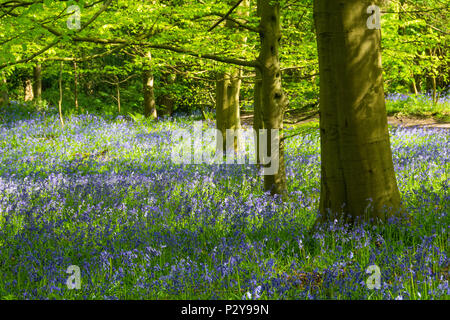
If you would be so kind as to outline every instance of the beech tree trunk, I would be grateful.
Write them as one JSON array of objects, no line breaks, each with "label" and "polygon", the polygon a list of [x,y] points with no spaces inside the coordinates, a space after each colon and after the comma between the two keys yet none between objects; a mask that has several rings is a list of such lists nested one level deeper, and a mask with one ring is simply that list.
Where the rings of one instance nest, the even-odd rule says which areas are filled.
[{"label": "beech tree trunk", "polygon": [[41,64],[37,64],[33,69],[33,98],[36,102],[40,102],[41,101],[42,93],[42,68]]},{"label": "beech tree trunk", "polygon": [[157,119],[157,113],[155,100],[154,89],[154,78],[151,65],[151,54],[152,53],[148,52],[145,58],[146,58],[143,69],[143,84],[144,106],[144,115],[153,119]]},{"label": "beech tree trunk", "polygon": [[77,64],[75,60],[73,64],[74,70],[74,91],[75,109],[77,113],[79,111],[78,96],[78,81]]},{"label": "beech tree trunk", "polygon": [[121,104],[120,87],[120,83],[117,81],[119,81],[117,78],[116,89],[116,95],[118,110],[119,115],[121,112]]},{"label": "beech tree trunk", "polygon": [[26,79],[24,83],[24,101],[29,102],[27,101],[32,101],[34,98],[32,81],[30,79]]},{"label": "beech tree trunk", "polygon": [[415,79],[415,75],[413,73],[412,78],[412,88],[415,95],[418,95],[419,93],[419,91],[418,91]]},{"label": "beech tree trunk", "polygon": [[[227,142],[226,135],[226,130],[231,129],[236,130],[241,129],[240,116],[240,100],[239,98],[241,85],[242,71],[242,67],[230,67],[227,71],[218,73],[217,75],[216,90],[216,128],[221,132],[223,140],[223,150],[226,151]],[[244,17],[248,17],[248,11],[242,12],[241,8],[248,8],[250,4],[250,0],[244,0],[237,9],[238,14]],[[246,37],[242,37],[236,46],[242,47],[247,41]],[[235,23],[229,20],[227,20],[225,24],[226,27],[231,28],[235,27]],[[234,150],[238,151],[238,140],[239,136],[234,142]]]},{"label": "beech tree trunk", "polygon": [[63,67],[63,63],[61,60],[60,65],[60,69],[58,82],[59,86],[59,97],[58,106],[60,123],[62,128],[64,128],[64,121],[62,111],[63,90],[62,87],[62,75]]},{"label": "beech tree trunk", "polygon": [[[287,191],[284,158],[284,143],[282,138],[283,122],[284,113],[288,103],[287,98],[282,88],[281,73],[279,57],[279,51],[281,38],[280,7],[279,3],[271,0],[258,0],[258,12],[261,18],[260,23],[260,37],[261,45],[260,54],[258,60],[261,77],[261,82],[260,87],[256,89],[261,91],[261,104],[259,112],[261,119],[260,124],[264,127],[261,129],[267,129],[267,139],[266,143],[268,155],[273,157],[277,157],[279,165],[278,172],[272,175],[264,175],[264,189],[274,194],[279,194],[284,195]],[[271,155],[272,144],[272,139],[271,130],[275,129],[279,131],[279,145],[278,154]]]},{"label": "beech tree trunk", "polygon": [[437,92],[436,77],[434,76],[431,78],[432,82],[432,94],[433,104],[437,104]]},{"label": "beech tree trunk", "polygon": [[[253,127],[256,133],[258,133],[261,128],[262,130],[264,126],[262,122],[262,92],[261,88],[262,76],[260,71],[257,67],[255,70],[256,71],[254,91],[254,114]],[[255,140],[256,148],[255,147],[256,155],[256,160],[257,164],[261,164],[259,145],[260,145],[259,140],[259,135],[260,134],[256,134]]]},{"label": "beech tree trunk", "polygon": [[[381,58],[381,30],[367,28],[367,8],[374,3],[370,0],[314,0],[314,13],[317,37],[320,75],[320,124],[321,146],[321,184],[320,207],[322,219],[334,219],[337,214],[344,213],[344,217],[353,222],[357,217],[370,218],[382,218],[395,213],[400,207],[400,197],[393,165],[384,94]],[[389,212],[384,211],[390,208]]]},{"label": "beech tree trunk", "polygon": [[[216,90],[216,127],[221,132],[223,140],[223,150],[226,151],[227,142],[226,137],[226,130],[229,129],[237,130],[241,128],[240,121],[240,103],[239,98],[241,83],[241,70],[236,68],[232,74],[226,73],[220,73],[217,75]],[[234,143],[234,150],[237,151],[238,145],[236,140]]]},{"label": "beech tree trunk", "polygon": [[6,78],[4,78],[1,80],[0,87],[0,107],[1,107],[8,104],[9,102],[9,98],[7,88],[7,83]]}]

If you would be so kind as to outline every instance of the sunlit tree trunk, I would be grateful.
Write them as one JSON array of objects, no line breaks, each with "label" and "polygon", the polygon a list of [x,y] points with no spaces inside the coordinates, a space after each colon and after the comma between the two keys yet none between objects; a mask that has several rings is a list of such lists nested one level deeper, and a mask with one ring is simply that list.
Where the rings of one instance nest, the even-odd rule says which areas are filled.
[{"label": "sunlit tree trunk", "polygon": [[[282,88],[281,73],[279,55],[281,36],[280,7],[278,2],[270,0],[258,0],[258,12],[261,18],[260,23],[260,39],[261,43],[260,54],[258,59],[261,76],[261,82],[259,90],[261,90],[261,97],[260,116],[262,120],[260,123],[268,132],[267,146],[268,154],[273,157],[277,157],[279,164],[278,172],[274,174],[264,176],[264,186],[266,191],[271,191],[272,194],[279,194],[284,195],[286,191],[286,179],[284,159],[284,143],[282,139],[283,119],[284,113],[288,103],[287,98]],[[271,129],[278,129],[280,138],[278,154],[271,155]]]},{"label": "sunlit tree trunk", "polygon": [[381,57],[380,30],[367,28],[367,8],[374,3],[370,0],[314,0],[314,11],[318,48],[320,76],[320,124],[321,146],[321,184],[320,209],[323,219],[333,219],[335,214],[343,212],[350,221],[358,217],[382,218],[386,209],[391,208],[388,214],[394,214],[400,207],[400,196],[394,171],[387,120],[383,83]]},{"label": "sunlit tree trunk", "polygon": [[119,115],[121,112],[121,103],[120,88],[120,84],[117,78],[116,87],[116,96],[118,111]]},{"label": "sunlit tree trunk", "polygon": [[[216,128],[222,133],[223,146],[223,150],[226,150],[227,143],[226,136],[226,130],[229,129],[236,130],[241,129],[240,112],[240,93],[242,73],[242,68],[233,66],[234,67],[228,67],[226,71],[217,73],[216,92]],[[248,17],[248,11],[238,10],[240,9],[249,7],[249,0],[244,0],[237,9],[238,14],[243,17]],[[247,41],[246,37],[242,37],[237,43],[237,46],[243,47]],[[227,20],[225,24],[226,27],[231,28],[235,27],[235,23],[229,20]],[[239,136],[234,142],[234,150],[238,151],[238,140]]]},{"label": "sunlit tree trunk", "polygon": [[34,97],[33,91],[33,87],[32,82],[30,79],[25,79],[24,86],[24,101],[29,102],[27,101],[32,101]]},{"label": "sunlit tree trunk", "polygon": [[58,106],[60,123],[62,128],[64,128],[64,121],[62,111],[62,105],[63,95],[62,82],[63,64],[62,60],[60,63],[60,69],[58,82],[59,86],[59,97]]},{"label": "sunlit tree trunk", "polygon": [[415,79],[415,75],[413,73],[412,75],[412,88],[415,95],[418,95],[419,93],[419,91],[418,91]]},{"label": "sunlit tree trunk", "polygon": [[[240,121],[240,105],[239,98],[241,82],[240,78],[241,76],[241,70],[236,68],[232,74],[226,73],[219,73],[216,84],[216,127],[221,132],[223,140],[223,150],[226,150],[227,141],[226,138],[226,130],[228,129],[237,130],[241,128]],[[237,152],[237,141],[234,142],[234,148]]]},{"label": "sunlit tree trunk", "polygon": [[33,98],[36,102],[40,102],[41,101],[42,93],[42,67],[40,63],[38,63],[33,69]]},{"label": "sunlit tree trunk", "polygon": [[151,61],[151,52],[148,52],[145,57],[145,60],[143,68],[143,74],[142,78],[143,82],[144,107],[144,115],[153,119],[157,119],[157,114],[155,98],[154,91],[154,78],[152,70]]},{"label": "sunlit tree trunk", "polygon": [[73,62],[74,72],[74,91],[75,109],[77,113],[79,111],[78,96],[78,74],[77,65],[76,61]]},{"label": "sunlit tree trunk", "polygon": [[437,104],[437,100],[438,100],[437,96],[437,92],[436,77],[434,76],[431,77],[432,83],[432,94],[433,104]]},{"label": "sunlit tree trunk", "polygon": [[[261,78],[262,76],[260,71],[257,67],[255,70],[256,71],[254,91],[254,112],[253,127],[256,133],[261,129],[265,128],[262,122],[262,111],[261,113],[262,105],[262,101]],[[257,134],[255,138],[255,142],[256,146],[255,150],[256,152],[256,159],[258,164],[261,164],[259,145],[260,147],[259,138],[259,134]]]}]

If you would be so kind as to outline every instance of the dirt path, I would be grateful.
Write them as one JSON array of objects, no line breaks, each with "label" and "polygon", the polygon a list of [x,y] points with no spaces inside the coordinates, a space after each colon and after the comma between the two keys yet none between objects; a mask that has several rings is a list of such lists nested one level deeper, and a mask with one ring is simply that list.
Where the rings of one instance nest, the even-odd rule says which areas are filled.
[{"label": "dirt path", "polygon": [[[388,116],[388,123],[395,126],[414,127],[437,128],[450,129],[450,122],[441,122],[433,118],[419,118],[415,117],[395,116]],[[297,119],[301,119],[305,116],[289,113],[285,117],[284,124],[297,124],[306,123],[319,120],[319,116],[317,115],[309,119],[298,121]],[[253,123],[253,112],[242,112],[241,117],[242,123],[251,126]]]},{"label": "dirt path", "polygon": [[408,127],[420,127],[435,128],[439,128],[450,129],[450,123],[448,122],[441,122],[433,118],[423,118],[405,117],[391,116],[393,117],[388,117],[388,123],[392,125]]}]

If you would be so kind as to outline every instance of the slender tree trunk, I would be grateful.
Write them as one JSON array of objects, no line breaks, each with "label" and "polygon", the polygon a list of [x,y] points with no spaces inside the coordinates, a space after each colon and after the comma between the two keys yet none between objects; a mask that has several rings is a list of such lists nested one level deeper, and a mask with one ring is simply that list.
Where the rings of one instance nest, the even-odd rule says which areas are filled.
[{"label": "slender tree trunk", "polygon": [[[262,99],[261,80],[262,76],[260,71],[257,67],[255,70],[256,71],[254,91],[254,114],[253,127],[256,133],[258,133],[260,129],[264,129],[264,125],[262,121]],[[260,148],[259,150],[260,143],[259,134],[256,134],[255,140],[256,148],[255,147],[257,164],[261,164],[260,153]]]},{"label": "slender tree trunk", "polygon": [[381,58],[380,30],[368,28],[366,23],[369,16],[366,9],[374,3],[370,0],[314,0],[314,13],[318,46],[320,77],[320,123],[321,145],[321,185],[320,208],[322,219],[334,219],[336,214],[343,212],[351,222],[357,217],[385,218],[385,209],[393,209],[386,214],[393,215],[400,207],[400,197],[393,165],[384,95]]},{"label": "slender tree trunk", "polygon": [[[258,58],[261,75],[261,108],[260,112],[263,128],[267,130],[267,152],[269,156],[278,158],[278,172],[274,174],[264,174],[264,189],[274,194],[279,194],[284,195],[287,191],[284,157],[284,143],[282,138],[283,122],[283,118],[285,110],[288,104],[287,98],[282,88],[280,63],[279,58],[279,52],[281,37],[280,7],[278,2],[274,2],[271,0],[258,0],[258,11],[261,17],[260,24],[260,36],[261,46],[259,58]],[[279,145],[278,154],[271,154],[272,144],[272,129],[279,130]]]},{"label": "slender tree trunk", "polygon": [[33,69],[33,95],[34,99],[38,104],[41,100],[42,94],[42,68],[41,64],[37,64]]},{"label": "slender tree trunk", "polygon": [[80,111],[79,110],[78,97],[78,81],[77,64],[75,60],[73,64],[74,68],[74,90],[75,108],[76,112]]},{"label": "slender tree trunk", "polygon": [[415,95],[418,95],[419,94],[416,83],[415,79],[415,75],[413,75],[412,80],[412,84],[413,90]]},{"label": "slender tree trunk", "polygon": [[32,81],[30,79],[26,79],[24,83],[24,101],[29,102],[27,101],[32,101],[34,98]]},{"label": "slender tree trunk", "polygon": [[[120,88],[120,83],[118,82],[116,84],[116,92],[118,111],[119,115],[121,112],[121,105]],[[118,79],[116,80],[118,81]]]},{"label": "slender tree trunk", "polygon": [[422,90],[423,78],[422,79],[421,75],[414,75],[414,81],[418,94],[420,94]]},{"label": "slender tree trunk", "polygon": [[432,92],[433,104],[437,104],[437,92],[436,77],[434,76],[433,75],[431,79],[432,81]]},{"label": "slender tree trunk", "polygon": [[223,138],[225,138],[225,131],[228,126],[228,120],[226,116],[229,111],[229,106],[230,102],[228,99],[228,89],[231,85],[230,81],[230,77],[228,74],[221,72],[217,73],[216,90],[216,126],[219,131],[221,131]]},{"label": "slender tree trunk", "polygon": [[0,87],[0,107],[1,107],[8,104],[9,102],[9,98],[7,88],[7,82],[6,78],[4,78],[1,80]]},{"label": "slender tree trunk", "polygon": [[58,106],[60,123],[62,128],[64,128],[64,121],[62,111],[63,90],[62,87],[62,75],[63,67],[63,63],[61,60],[60,64],[59,81],[58,79],[59,87],[59,97]]},{"label": "slender tree trunk", "polygon": [[157,119],[157,113],[155,100],[154,89],[154,78],[152,70],[151,61],[151,52],[148,52],[145,58],[146,58],[143,69],[143,84],[144,106],[144,115],[153,119]]}]

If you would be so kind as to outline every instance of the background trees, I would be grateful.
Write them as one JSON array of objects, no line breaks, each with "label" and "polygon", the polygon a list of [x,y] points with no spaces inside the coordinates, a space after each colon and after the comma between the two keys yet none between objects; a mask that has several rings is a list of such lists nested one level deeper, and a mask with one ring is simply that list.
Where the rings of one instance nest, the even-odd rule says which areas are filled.
[{"label": "background trees", "polygon": [[[34,65],[42,64],[44,85],[56,83],[58,71],[51,64],[57,65],[56,60],[61,59],[65,61],[77,60],[81,77],[85,68],[92,77],[102,78],[103,57],[123,51],[131,52],[130,47],[147,44],[155,48],[153,52],[156,101],[168,88],[158,86],[159,74],[180,74],[176,85],[167,86],[176,94],[180,89],[188,99],[183,99],[174,104],[174,109],[185,110],[200,109],[206,105],[213,107],[215,103],[215,73],[229,67],[228,62],[216,62],[198,61],[211,55],[251,61],[257,59],[259,44],[257,35],[259,20],[256,10],[257,1],[249,1],[248,10],[235,10],[211,31],[208,30],[238,1],[229,2],[207,1],[201,3],[194,1],[112,1],[73,2],[81,9],[81,30],[68,30],[67,19],[71,16],[65,11],[70,4],[64,1],[26,2],[14,2],[3,0],[1,4],[0,68],[13,71],[29,61]],[[447,5],[439,1],[405,1],[393,0],[383,6],[382,26],[382,43],[386,89],[388,93],[431,92],[435,86],[435,98],[448,87],[449,61],[448,54]],[[312,15],[312,0],[297,1],[279,1],[282,14],[280,19],[284,34],[280,56],[284,87],[290,102],[290,109],[313,104],[317,101],[319,79],[318,62]],[[241,105],[253,106],[254,69],[244,66],[240,97]],[[134,101],[125,94],[124,108],[132,104],[133,112],[143,112],[142,102]],[[135,88],[135,97],[144,98],[136,92],[142,92],[142,81],[135,79],[125,86],[125,90]],[[14,79],[10,79],[13,98],[18,99],[23,92],[14,83]],[[132,62],[136,58],[126,54],[121,60]],[[247,40],[245,46],[235,45],[243,39]],[[183,49],[173,53],[163,48]],[[104,90],[114,92],[114,88],[105,86]],[[85,82],[81,79],[79,85],[83,87]],[[33,72],[30,68],[29,79]]]},{"label": "background trees", "polygon": [[448,16],[449,4],[442,1],[429,0],[425,1],[391,1],[383,7],[383,19],[382,42],[386,89],[390,92],[404,92],[408,91],[412,93],[431,92],[436,99],[438,93],[447,87],[449,83],[449,58],[448,53],[449,41]]}]

